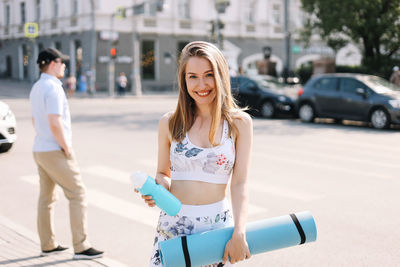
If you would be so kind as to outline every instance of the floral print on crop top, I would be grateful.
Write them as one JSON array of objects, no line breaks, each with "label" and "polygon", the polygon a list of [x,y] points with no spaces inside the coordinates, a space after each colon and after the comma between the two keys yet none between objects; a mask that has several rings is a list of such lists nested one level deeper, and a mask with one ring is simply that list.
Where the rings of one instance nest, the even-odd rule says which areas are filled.
[{"label": "floral print on crop top", "polygon": [[223,131],[221,141],[219,145],[211,148],[202,148],[195,145],[190,141],[187,132],[184,139],[180,142],[172,141],[170,148],[171,176],[171,180],[191,180],[219,184],[227,184],[230,179],[235,160],[235,146],[233,138],[229,134],[229,129],[227,121],[224,119]]}]

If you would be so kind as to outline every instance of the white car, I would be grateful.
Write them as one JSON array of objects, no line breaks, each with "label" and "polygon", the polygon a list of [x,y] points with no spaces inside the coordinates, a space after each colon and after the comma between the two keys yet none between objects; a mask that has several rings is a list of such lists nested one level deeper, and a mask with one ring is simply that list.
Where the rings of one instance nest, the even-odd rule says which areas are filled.
[{"label": "white car", "polygon": [[7,152],[11,148],[17,137],[16,134],[16,121],[15,116],[7,104],[1,101],[0,102],[0,153]]}]

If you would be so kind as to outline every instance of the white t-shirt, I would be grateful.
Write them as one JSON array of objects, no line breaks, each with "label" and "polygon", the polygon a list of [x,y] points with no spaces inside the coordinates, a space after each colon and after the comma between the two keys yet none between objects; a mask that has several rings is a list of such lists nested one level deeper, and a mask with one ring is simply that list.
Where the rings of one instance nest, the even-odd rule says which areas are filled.
[{"label": "white t-shirt", "polygon": [[30,93],[30,99],[32,116],[34,120],[34,125],[36,132],[33,149],[34,152],[43,152],[48,151],[61,150],[61,148],[54,137],[50,129],[48,118],[48,114],[57,114],[61,116],[66,141],[68,146],[72,146],[71,134],[72,136],[71,127],[71,121],[69,108],[65,93],[62,87],[62,82],[54,76],[42,73],[39,80],[34,84]]}]

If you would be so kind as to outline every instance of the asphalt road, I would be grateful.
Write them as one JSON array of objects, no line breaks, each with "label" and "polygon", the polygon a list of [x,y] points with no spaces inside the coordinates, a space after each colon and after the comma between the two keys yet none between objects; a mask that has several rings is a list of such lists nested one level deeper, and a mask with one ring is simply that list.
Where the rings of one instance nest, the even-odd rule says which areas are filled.
[{"label": "asphalt road", "polygon": [[[338,125],[323,121],[315,124],[304,124],[296,120],[284,119],[265,120],[254,118],[254,143],[250,176],[250,194],[249,221],[278,216],[305,210],[310,210],[316,220],[318,231],[317,242],[253,256],[249,261],[238,266],[389,266],[400,266],[400,208],[400,129],[378,131],[361,124]],[[158,211],[145,206],[130,184],[129,175],[132,171],[141,170],[154,175],[156,167],[157,123],[162,114],[174,108],[176,104],[176,96],[167,95],[122,98],[70,99],[73,127],[73,143],[89,193],[89,237],[95,247],[106,251],[108,257],[131,266],[146,266],[150,257]],[[18,127],[18,140],[10,153],[0,154],[0,214],[36,233],[36,205],[38,194],[38,179],[31,151],[34,134],[31,122],[29,104],[23,93],[21,98],[3,98],[12,108],[17,117]],[[60,189],[60,199],[56,206],[56,234],[60,243],[71,245],[67,202]]]}]

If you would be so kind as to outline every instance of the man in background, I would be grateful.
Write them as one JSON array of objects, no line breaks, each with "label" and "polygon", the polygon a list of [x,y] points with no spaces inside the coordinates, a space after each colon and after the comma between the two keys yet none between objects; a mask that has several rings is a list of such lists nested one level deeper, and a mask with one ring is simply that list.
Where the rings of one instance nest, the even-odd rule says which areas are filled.
[{"label": "man in background", "polygon": [[33,85],[30,96],[33,123],[36,133],[33,149],[33,154],[40,178],[40,194],[38,204],[38,214],[37,223],[41,246],[42,256],[59,253],[67,249],[56,242],[54,230],[54,205],[57,199],[55,188],[56,184],[60,186],[69,202],[69,210],[74,252],[74,259],[90,259],[102,257],[103,252],[95,249],[90,245],[87,234],[87,210],[86,190],[81,177],[79,167],[72,149],[71,134],[71,121],[68,103],[60,79],[64,77],[65,67],[64,61],[69,59],[56,49],[48,48],[39,53],[37,62],[41,72],[40,79]]}]

